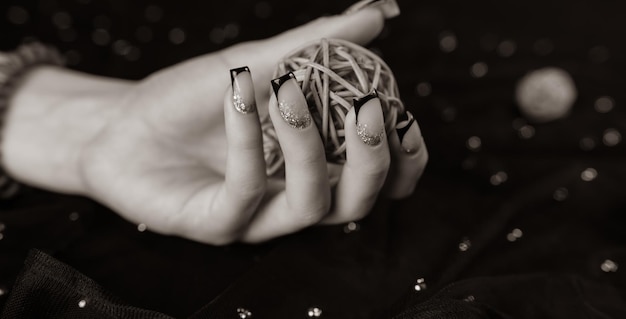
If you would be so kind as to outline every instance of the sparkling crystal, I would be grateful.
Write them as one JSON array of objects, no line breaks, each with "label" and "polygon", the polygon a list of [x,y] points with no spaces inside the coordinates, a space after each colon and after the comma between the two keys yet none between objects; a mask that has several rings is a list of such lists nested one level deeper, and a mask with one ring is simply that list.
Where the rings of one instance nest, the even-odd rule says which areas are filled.
[{"label": "sparkling crystal", "polygon": [[147,225],[142,223],[141,223],[137,226],[137,230],[140,232],[143,232],[147,230]]},{"label": "sparkling crystal", "polygon": [[68,217],[70,221],[77,221],[79,219],[80,215],[78,212],[74,212],[70,213]]},{"label": "sparkling crystal", "polygon": [[613,109],[615,101],[610,97],[608,96],[602,96],[595,100],[594,106],[595,110],[600,113],[606,113],[610,112]]},{"label": "sparkling crystal", "polygon": [[601,270],[604,272],[616,272],[618,269],[618,264],[611,260],[607,259],[601,265]]},{"label": "sparkling crystal", "polygon": [[430,83],[426,82],[419,82],[416,88],[417,95],[423,97],[429,96],[432,92],[432,88]]},{"label": "sparkling crystal", "polygon": [[357,231],[360,229],[360,225],[358,223],[354,222],[351,222],[344,226],[344,232],[346,233],[350,233],[356,231]]},{"label": "sparkling crystal", "polygon": [[471,241],[467,238],[465,238],[460,242],[458,247],[460,251],[464,252],[470,249],[471,245]]},{"label": "sparkling crystal", "polygon": [[475,78],[480,78],[484,77],[487,73],[488,71],[488,67],[486,63],[482,62],[476,62],[471,66],[470,71],[471,76]]},{"label": "sparkling crystal", "polygon": [[586,168],[581,174],[581,179],[584,181],[588,181],[586,182],[593,181],[597,176],[598,172],[593,168]]},{"label": "sparkling crystal", "polygon": [[425,279],[423,278],[418,278],[414,287],[415,291],[422,291],[427,289],[427,284],[426,286]]},{"label": "sparkling crystal", "polygon": [[529,125],[524,125],[519,129],[518,134],[521,138],[525,139],[529,139],[533,137],[535,134],[535,129],[533,126]]},{"label": "sparkling crystal", "polygon": [[490,177],[490,183],[495,186],[497,186],[507,181],[508,179],[508,175],[506,172],[500,171]]},{"label": "sparkling crystal", "polygon": [[472,136],[467,140],[466,145],[466,147],[470,150],[474,151],[478,151],[481,147],[482,146],[482,142],[480,138],[476,136]]},{"label": "sparkling crystal", "polygon": [[244,308],[237,308],[237,314],[238,314],[240,319],[247,319],[252,318],[252,313],[248,310]]},{"label": "sparkling crystal", "polygon": [[568,198],[569,193],[568,189],[563,187],[561,187],[556,189],[553,195],[553,198],[557,201],[563,201]]},{"label": "sparkling crystal", "polygon": [[603,135],[603,142],[605,145],[610,147],[615,146],[621,142],[622,138],[620,132],[615,129],[611,128],[606,130],[605,131]]},{"label": "sparkling crystal", "polygon": [[308,309],[307,314],[308,318],[317,318],[321,317],[322,313],[322,309],[321,309],[317,307],[312,307]]},{"label": "sparkling crystal", "polygon": [[80,300],[78,303],[79,308],[85,308],[86,304],[87,304],[86,300],[82,299],[84,300]]},{"label": "sparkling crystal", "polygon": [[455,50],[457,46],[457,39],[453,32],[445,31],[439,35],[439,40],[440,48],[443,52],[448,53],[449,53]]}]

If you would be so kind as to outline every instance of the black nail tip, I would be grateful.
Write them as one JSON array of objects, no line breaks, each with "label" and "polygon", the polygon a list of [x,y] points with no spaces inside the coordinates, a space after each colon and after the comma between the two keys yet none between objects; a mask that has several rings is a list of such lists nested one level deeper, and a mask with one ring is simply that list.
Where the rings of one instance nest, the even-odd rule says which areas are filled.
[{"label": "black nail tip", "polygon": [[246,66],[241,67],[235,68],[230,70],[231,80],[231,84],[234,83],[234,80],[237,75],[244,72],[250,72],[250,69]]},{"label": "black nail tip", "polygon": [[400,116],[405,117],[407,118],[400,121],[404,121],[406,120],[410,121],[406,125],[401,128],[396,128],[396,131],[399,137],[400,143],[402,143],[404,137],[412,125],[415,120],[411,113],[410,114],[407,110],[405,113]]},{"label": "black nail tip", "polygon": [[291,72],[288,72],[288,73],[281,76],[275,79],[271,80],[272,87],[276,97],[278,96],[278,92],[281,86],[286,82],[291,79],[295,79],[295,75]]},{"label": "black nail tip", "polygon": [[361,107],[369,101],[375,98],[378,98],[378,94],[376,90],[374,89],[373,91],[366,95],[359,98],[357,98],[353,99],[353,105],[355,109],[355,115],[359,116],[358,115],[359,112]]}]

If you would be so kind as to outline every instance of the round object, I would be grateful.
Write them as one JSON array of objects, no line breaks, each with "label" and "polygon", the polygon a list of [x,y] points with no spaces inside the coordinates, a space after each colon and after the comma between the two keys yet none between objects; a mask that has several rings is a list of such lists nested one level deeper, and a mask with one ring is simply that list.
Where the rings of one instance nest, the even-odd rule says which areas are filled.
[{"label": "round object", "polygon": [[[311,115],[320,133],[326,152],[327,161],[334,163],[344,163],[346,158],[345,152],[346,148],[343,128],[345,116],[353,106],[353,100],[376,90],[381,103],[385,120],[385,128],[388,134],[395,128],[399,113],[404,112],[404,107],[399,97],[399,92],[394,75],[386,63],[374,53],[358,45],[344,40],[334,39],[322,39],[304,46],[288,55],[279,62],[274,74],[275,78],[292,71],[306,98]],[[274,129],[268,115],[263,121],[264,148],[268,174],[272,175],[283,168],[283,158]]]},{"label": "round object", "polygon": [[531,121],[538,123],[543,123],[562,118],[566,116],[570,111],[577,96],[577,91],[572,77],[565,71],[559,68],[551,67],[541,69],[530,72],[526,75],[518,82],[515,94],[517,103],[522,114]]}]

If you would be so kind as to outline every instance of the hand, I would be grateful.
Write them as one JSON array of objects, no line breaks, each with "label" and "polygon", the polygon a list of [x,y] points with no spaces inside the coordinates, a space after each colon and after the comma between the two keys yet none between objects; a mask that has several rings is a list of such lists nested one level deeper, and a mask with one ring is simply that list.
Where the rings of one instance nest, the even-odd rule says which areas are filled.
[{"label": "hand", "polygon": [[[314,124],[296,133],[285,130],[278,132],[286,160],[287,179],[283,180],[266,179],[258,114],[268,112],[269,86],[272,70],[279,57],[306,42],[323,37],[341,38],[358,43],[366,43],[379,33],[383,24],[382,13],[375,9],[365,9],[349,15],[324,18],[267,40],[245,43],[165,69],[137,83],[91,77],[53,68],[41,68],[32,73],[14,97],[12,111],[8,114],[3,149],[5,166],[12,175],[25,182],[56,191],[87,195],[107,205],[131,221],[146,224],[150,230],[165,234],[173,234],[207,243],[222,244],[238,240],[256,242],[289,233],[319,222],[343,222],[360,218],[369,211],[385,180],[391,156],[398,157],[397,163],[411,163],[412,170],[406,175],[403,168],[388,181],[392,195],[409,195],[425,165],[426,153],[416,123],[410,130],[408,141],[416,141],[421,152],[403,154],[398,136],[392,134],[389,144],[384,134],[380,143],[372,147],[360,141],[353,126],[348,152],[364,155],[349,159],[343,168],[328,171]],[[233,108],[228,69],[248,65],[253,74],[247,89],[255,92],[258,113],[240,114]],[[377,102],[375,98],[363,107],[364,113],[376,121]],[[275,99],[274,95],[269,110],[277,131],[281,129]],[[339,178],[333,194],[328,176]],[[347,117],[357,123],[352,110]],[[292,95],[298,104],[304,100]],[[409,185],[400,191],[396,185]]]}]

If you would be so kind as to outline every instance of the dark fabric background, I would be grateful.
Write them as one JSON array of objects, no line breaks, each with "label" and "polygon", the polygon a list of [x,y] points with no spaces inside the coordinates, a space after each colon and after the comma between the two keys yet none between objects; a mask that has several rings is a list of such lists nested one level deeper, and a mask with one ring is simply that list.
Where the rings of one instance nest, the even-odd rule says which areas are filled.
[{"label": "dark fabric background", "polygon": [[[626,6],[620,1],[406,1],[400,1],[402,16],[389,21],[384,33],[369,47],[383,56],[397,76],[403,99],[419,121],[431,155],[428,168],[414,196],[398,202],[381,199],[371,215],[359,223],[360,229],[346,234],[343,226],[317,227],[258,246],[240,245],[213,247],[141,231],[89,199],[53,194],[32,188],[15,200],[0,203],[0,222],[5,225],[0,245],[0,309],[12,298],[4,314],[40,317],[44,315],[74,317],[150,317],[156,314],[139,310],[146,309],[176,317],[239,318],[236,309],[243,306],[257,318],[306,318],[309,307],[320,307],[323,318],[486,318],[626,318],[626,271],[604,272],[600,266],[608,259],[626,268],[626,150],[623,142],[611,147],[602,144],[603,131],[612,128],[626,135],[625,76]],[[101,75],[137,79],[174,63],[239,42],[270,36],[324,14],[337,13],[349,5],[350,1],[209,1],[3,0],[0,6],[0,47],[8,50],[30,37],[55,45],[68,55],[71,68]],[[535,135],[522,139],[516,125],[521,117],[513,100],[515,84],[527,71],[546,66],[562,67],[572,75],[579,93],[571,116],[546,124],[532,125]],[[18,26],[7,19],[8,8],[17,5],[30,12],[27,23]],[[443,31],[455,33],[458,43],[455,51],[444,54],[438,44]],[[595,111],[594,102],[600,96],[612,96],[616,106],[607,115]],[[496,46],[506,39],[516,42],[516,50],[509,58],[498,54]],[[107,30],[111,40],[102,47],[93,43],[92,35],[97,26]],[[57,28],[54,17],[60,10],[71,15],[70,30]],[[472,78],[469,67],[480,61],[487,63],[488,72],[483,78]],[[56,258],[34,252],[17,287],[13,288],[28,253],[34,247]],[[185,41],[174,45],[167,36],[174,27],[185,31]],[[136,30],[143,25],[152,31],[152,40],[142,43]],[[465,143],[473,135],[482,140],[480,151],[469,150]],[[580,172],[592,167],[599,173],[593,181],[582,181]],[[420,82],[430,83],[433,92],[424,97],[415,91]],[[508,179],[498,186],[489,182],[496,172],[506,172]],[[580,141],[587,137],[596,142],[594,150],[581,150]],[[558,188],[567,188],[568,198],[558,202],[553,195]],[[517,227],[524,236],[511,243],[506,235]],[[145,13],[150,4],[162,9],[162,18]],[[428,288],[417,293],[414,288],[417,278],[424,279]],[[539,39],[553,45],[547,53],[537,49]],[[458,248],[463,239],[472,244],[464,252]],[[54,281],[75,283],[60,289]],[[85,310],[77,306],[82,299],[88,300]]]}]

